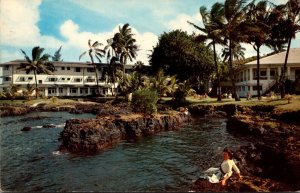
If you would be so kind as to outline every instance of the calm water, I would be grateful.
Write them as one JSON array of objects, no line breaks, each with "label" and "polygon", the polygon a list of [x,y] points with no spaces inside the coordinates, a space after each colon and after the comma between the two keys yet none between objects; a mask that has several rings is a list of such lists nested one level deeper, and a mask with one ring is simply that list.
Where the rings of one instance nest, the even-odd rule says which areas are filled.
[{"label": "calm water", "polygon": [[[213,119],[197,118],[194,122],[183,125],[179,131],[165,132],[133,142],[122,142],[107,150],[96,155],[83,156],[68,154],[61,154],[56,151],[60,144],[58,140],[59,134],[63,129],[65,120],[72,118],[87,118],[96,116],[91,114],[77,115],[61,112],[40,112],[29,114],[25,116],[0,118],[1,144],[1,189],[7,191],[185,191],[189,190],[192,180],[197,178],[203,170],[213,166],[218,166],[222,158],[222,150],[225,146],[236,147],[246,143],[227,133],[225,119]],[[47,116],[43,119],[26,121],[24,117]],[[34,126],[32,130],[28,132],[19,131],[25,126]],[[46,124],[55,124],[56,128],[39,128]]]}]

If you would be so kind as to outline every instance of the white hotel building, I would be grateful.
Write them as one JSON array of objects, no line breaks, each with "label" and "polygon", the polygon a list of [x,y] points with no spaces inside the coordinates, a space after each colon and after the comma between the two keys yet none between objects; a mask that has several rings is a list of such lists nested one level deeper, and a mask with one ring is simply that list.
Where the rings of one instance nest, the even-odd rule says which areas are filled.
[{"label": "white hotel building", "polygon": [[[94,68],[91,63],[75,62],[51,62],[55,65],[55,70],[52,75],[42,74],[37,74],[38,90],[45,96],[84,96],[93,95],[96,93],[97,87],[96,78]],[[26,90],[27,84],[31,84],[35,85],[35,78],[33,72],[28,74],[23,70],[18,70],[17,67],[19,67],[21,62],[26,62],[23,60],[16,60],[0,64],[0,68],[2,68],[2,81],[0,85],[0,91],[4,91],[4,90],[12,85],[20,85],[21,90]],[[112,94],[116,90],[112,90],[117,88],[118,84],[113,85],[113,83],[107,82],[107,77],[103,74],[104,70],[108,64],[100,64],[101,67],[97,69],[99,81],[100,94],[108,96]],[[132,67],[132,65],[127,65],[125,70],[130,70]]]},{"label": "white hotel building", "polygon": [[[270,91],[271,88],[276,84],[276,80],[283,70],[283,66],[286,54],[286,51],[280,53],[268,56],[260,59],[260,70],[259,74],[260,80],[261,94],[263,95]],[[247,93],[250,93],[252,96],[257,95],[257,77],[256,73],[257,65],[257,60],[244,64],[240,71],[237,75],[236,80],[236,85],[238,94],[242,97],[246,97]],[[300,91],[300,48],[291,48],[289,54],[287,63],[287,67],[286,76],[294,85],[296,92],[299,93]]]}]

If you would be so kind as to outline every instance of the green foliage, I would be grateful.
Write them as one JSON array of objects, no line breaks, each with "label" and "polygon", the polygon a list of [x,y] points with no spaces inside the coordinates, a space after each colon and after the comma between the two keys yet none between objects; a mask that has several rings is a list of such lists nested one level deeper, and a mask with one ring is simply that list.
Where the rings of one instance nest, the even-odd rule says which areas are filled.
[{"label": "green foliage", "polygon": [[188,81],[184,81],[184,82],[178,84],[178,87],[174,93],[174,100],[175,104],[183,104],[186,100],[186,98],[190,90],[190,87],[188,83],[186,82]]},{"label": "green foliage", "polygon": [[144,89],[138,90],[133,93],[132,100],[132,106],[136,112],[139,112],[147,114],[151,114],[157,112],[157,107],[158,95],[156,91],[156,90],[145,88],[147,89]]},{"label": "green foliage", "polygon": [[165,76],[162,68],[160,68],[156,74],[156,76],[150,79],[151,85],[152,88],[157,90],[158,93],[160,97],[161,97],[167,94],[172,95],[175,90],[176,86],[177,86],[176,82],[177,82],[176,76]]},{"label": "green foliage", "polygon": [[54,56],[52,56],[52,61],[58,61],[62,62],[63,60],[62,61],[60,52],[62,48],[62,46],[60,46],[60,47],[54,54]]},{"label": "green foliage", "polygon": [[151,56],[150,57],[151,70],[155,74],[161,67],[167,75],[175,75],[180,81],[186,80],[192,76],[209,77],[213,71],[214,66],[213,51],[207,48],[203,43],[199,43],[195,41],[195,35],[189,35],[185,32],[179,30],[175,30],[167,33],[166,32],[159,37],[159,42],[154,48]]}]

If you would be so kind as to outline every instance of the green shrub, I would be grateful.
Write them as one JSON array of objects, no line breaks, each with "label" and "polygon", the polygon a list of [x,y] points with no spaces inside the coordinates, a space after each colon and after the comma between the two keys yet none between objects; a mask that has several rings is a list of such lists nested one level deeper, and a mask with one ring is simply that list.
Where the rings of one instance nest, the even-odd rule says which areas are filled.
[{"label": "green shrub", "polygon": [[131,103],[134,109],[134,111],[143,113],[147,114],[151,114],[157,112],[157,108],[158,94],[156,90],[152,90],[147,88],[139,90],[138,90],[133,93],[132,98],[132,103]]}]

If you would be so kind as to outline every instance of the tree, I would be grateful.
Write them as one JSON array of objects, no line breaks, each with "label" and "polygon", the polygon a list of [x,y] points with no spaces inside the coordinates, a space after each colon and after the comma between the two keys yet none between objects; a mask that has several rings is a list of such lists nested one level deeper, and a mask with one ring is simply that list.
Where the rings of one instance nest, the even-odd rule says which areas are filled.
[{"label": "tree", "polygon": [[300,28],[300,1],[298,0],[289,0],[286,5],[287,13],[288,13],[286,17],[287,17],[285,21],[282,26],[284,37],[288,40],[288,44],[286,54],[284,63],[283,70],[281,73],[281,78],[280,76],[281,84],[281,98],[284,98],[285,96],[285,86],[286,76],[285,74],[287,70],[287,62],[289,54],[290,47],[292,39],[295,39],[296,33],[299,32]]},{"label": "tree", "polygon": [[128,58],[131,62],[137,55],[138,47],[136,43],[136,39],[133,38],[134,34],[132,34],[132,29],[130,28],[128,23],[127,23],[122,26],[123,27],[119,26],[119,32],[114,35],[113,40],[111,43],[112,48],[113,48],[116,53],[117,57],[122,65],[123,65],[123,77],[125,74],[125,66],[127,62]]},{"label": "tree", "polygon": [[173,76],[165,76],[164,73],[163,69],[161,67],[157,73],[155,77],[154,77],[150,80],[151,84],[151,87],[156,90],[161,100],[161,97],[168,93],[172,95],[176,88],[176,84],[177,80],[175,75]]},{"label": "tree", "polygon": [[223,43],[223,40],[221,39],[220,32],[224,25],[224,5],[220,3],[215,3],[212,7],[210,12],[208,13],[205,6],[201,6],[200,8],[200,12],[204,26],[204,28],[202,28],[198,26],[193,23],[188,21],[188,23],[192,25],[197,29],[198,29],[205,34],[204,35],[200,34],[196,39],[201,42],[208,40],[213,40],[207,45],[209,46],[213,46],[214,57],[216,76],[217,74],[217,89],[219,89],[218,94],[218,101],[221,101],[220,77],[217,58],[216,49],[215,47],[216,43]]},{"label": "tree", "polygon": [[35,89],[36,99],[38,96],[37,79],[36,75],[39,74],[45,73],[46,74],[51,74],[54,72],[55,68],[53,64],[49,62],[49,59],[50,55],[48,54],[43,54],[44,48],[40,48],[39,46],[32,48],[32,56],[31,60],[23,50],[21,50],[25,57],[26,61],[27,62],[22,62],[20,66],[16,69],[26,70],[26,74],[28,74],[33,71],[35,78]]},{"label": "tree", "polygon": [[242,35],[243,35],[241,30],[239,28],[241,24],[245,19],[245,14],[244,10],[245,0],[226,0],[224,6],[224,10],[226,21],[226,23],[222,31],[222,34],[227,41],[228,41],[229,61],[229,69],[231,76],[233,91],[235,98],[236,101],[239,101],[240,99],[236,91],[235,82],[235,78],[233,70],[233,59],[232,55],[233,45],[239,43],[243,39]]},{"label": "tree", "polygon": [[96,57],[98,60],[100,64],[101,62],[101,58],[105,55],[105,51],[104,50],[99,48],[102,44],[97,41],[96,41],[92,44],[91,45],[91,40],[88,40],[88,44],[89,48],[88,50],[84,52],[79,56],[79,61],[81,58],[81,57],[88,53],[90,57],[92,64],[94,68],[96,78],[97,88],[97,92],[98,96],[100,94],[99,87],[99,80],[97,70],[97,65],[94,61],[94,57]]},{"label": "tree", "polygon": [[60,54],[62,47],[61,45],[60,47],[54,54],[54,56],[52,56],[52,61],[57,61],[62,62],[63,60],[61,58],[61,54]]},{"label": "tree", "polygon": [[246,20],[243,24],[244,31],[246,32],[244,40],[248,43],[253,43],[253,48],[256,50],[257,54],[257,73],[256,71],[257,77],[257,96],[259,100],[261,99],[260,86],[260,47],[267,42],[271,29],[268,25],[269,10],[268,9],[268,1],[261,1],[256,4],[255,5],[255,0],[254,0],[245,8],[247,8],[246,13]]},{"label": "tree", "polygon": [[171,76],[176,75],[177,79],[183,81],[195,77],[201,77],[201,79],[208,79],[214,70],[213,53],[210,49],[205,46],[204,43],[199,43],[195,41],[195,35],[188,35],[187,33],[180,30],[177,30],[162,34],[159,38],[158,44],[153,48],[153,52],[150,56],[150,60],[151,70],[155,75],[161,67],[164,70],[165,74]]}]

